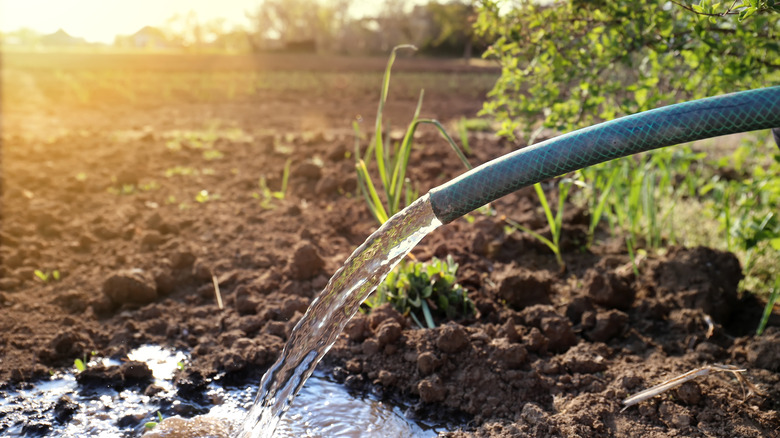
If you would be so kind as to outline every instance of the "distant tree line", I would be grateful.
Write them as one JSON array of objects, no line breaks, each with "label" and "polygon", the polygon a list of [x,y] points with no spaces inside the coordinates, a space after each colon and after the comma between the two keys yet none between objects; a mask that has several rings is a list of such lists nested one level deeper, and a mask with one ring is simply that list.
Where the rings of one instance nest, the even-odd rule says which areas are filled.
[{"label": "distant tree line", "polygon": [[[281,51],[350,54],[385,54],[398,44],[414,44],[425,54],[436,56],[479,56],[488,46],[472,29],[477,14],[473,0],[429,0],[426,4],[407,0],[385,0],[373,3],[375,7],[368,9],[358,0],[263,0],[254,10],[246,12],[250,27],[232,27],[223,19],[202,20],[195,11],[174,15],[159,26],[145,26],[131,35],[117,35],[113,46],[126,49],[179,50],[194,52],[223,51],[246,53]],[[50,46],[54,47],[95,45],[61,30],[49,35],[43,35],[27,28],[1,35],[5,44],[30,47]]]},{"label": "distant tree line", "polygon": [[385,0],[374,14],[355,18],[349,11],[355,0],[265,0],[250,16],[253,27],[250,32],[252,49],[258,51],[287,49],[291,50],[354,54],[385,53],[395,45],[409,43],[417,45],[421,52],[432,55],[471,56],[473,52],[481,53],[486,45],[473,34],[472,28],[475,12],[472,2],[453,0],[445,2],[430,1],[426,4],[411,5],[407,0]]}]

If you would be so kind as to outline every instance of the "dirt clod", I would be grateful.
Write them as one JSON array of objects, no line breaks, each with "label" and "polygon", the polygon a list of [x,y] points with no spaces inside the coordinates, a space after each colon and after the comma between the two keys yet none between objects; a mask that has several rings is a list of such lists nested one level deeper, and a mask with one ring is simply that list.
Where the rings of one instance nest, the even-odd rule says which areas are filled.
[{"label": "dirt clod", "polygon": [[497,295],[515,309],[520,309],[537,304],[547,304],[551,303],[549,296],[551,292],[552,280],[551,275],[541,272],[534,272],[511,264],[493,274],[493,281],[497,284],[496,291]]},{"label": "dirt clod", "polygon": [[588,338],[595,342],[606,342],[621,333],[624,329],[628,321],[628,315],[625,313],[618,310],[611,310],[604,312],[600,312],[595,315],[595,326],[587,332]]},{"label": "dirt clod", "polygon": [[584,287],[588,296],[595,303],[610,308],[615,308],[624,310],[629,308],[634,300],[635,292],[625,280],[612,272],[602,272],[601,270],[591,269],[586,274],[584,280]]},{"label": "dirt clod", "polygon": [[647,284],[655,283],[655,295],[674,302],[676,307],[698,309],[709,315],[717,322],[726,322],[737,305],[737,287],[742,277],[742,271],[738,260],[733,254],[703,247],[688,249],[680,248],[670,251],[669,259],[651,264],[647,274]]},{"label": "dirt clod", "polygon": [[465,331],[461,326],[450,323],[441,327],[439,333],[436,343],[439,349],[446,353],[456,353],[466,347],[469,343],[468,337]]},{"label": "dirt clod", "polygon": [[443,386],[440,378],[434,375],[434,376],[421,380],[416,387],[422,401],[428,403],[443,401],[446,396],[448,390]]},{"label": "dirt clod", "polygon": [[383,322],[376,330],[376,336],[380,347],[396,342],[400,337],[402,332],[402,328],[400,324],[394,320],[388,319]]},{"label": "dirt clod", "polygon": [[775,327],[771,327],[764,332],[761,336],[751,340],[747,347],[747,359],[751,366],[777,372],[780,371],[780,329]]},{"label": "dirt clod", "polygon": [[324,262],[317,249],[311,242],[301,242],[294,250],[289,264],[290,274],[293,279],[303,280],[313,278],[321,272],[324,266]]},{"label": "dirt clod", "polygon": [[517,369],[523,365],[527,356],[527,352],[522,345],[510,342],[507,338],[498,338],[491,341],[490,346],[492,350],[491,356],[496,363],[507,369]]},{"label": "dirt clod", "polygon": [[440,365],[440,360],[431,352],[423,352],[418,355],[416,360],[417,366],[421,374],[425,376],[429,375],[437,369]]},{"label": "dirt clod", "polygon": [[131,269],[127,270],[120,270],[109,277],[103,284],[102,291],[116,306],[120,306],[124,304],[131,304],[140,305],[152,302],[157,299],[156,285],[152,277],[148,272],[141,269]]},{"label": "dirt clod", "polygon": [[57,422],[61,424],[67,423],[72,418],[74,414],[78,411],[79,405],[66,395],[63,395],[56,403],[54,407],[54,416]]},{"label": "dirt clod", "polygon": [[676,395],[679,400],[684,403],[688,405],[696,405],[701,401],[702,395],[701,389],[697,382],[693,381],[689,381],[684,383],[676,389]]}]

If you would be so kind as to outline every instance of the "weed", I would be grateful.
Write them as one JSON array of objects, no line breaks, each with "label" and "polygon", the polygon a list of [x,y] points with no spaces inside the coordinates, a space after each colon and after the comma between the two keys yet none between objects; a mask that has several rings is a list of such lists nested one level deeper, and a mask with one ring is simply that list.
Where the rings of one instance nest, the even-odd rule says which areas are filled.
[{"label": "weed", "polygon": [[445,261],[435,258],[426,263],[404,261],[390,273],[377,289],[374,295],[364,303],[369,310],[385,303],[391,303],[395,309],[405,315],[409,315],[420,328],[435,328],[434,318],[449,319],[474,315],[474,304],[468,297],[466,290],[456,283],[456,274],[458,266],[449,255]]}]

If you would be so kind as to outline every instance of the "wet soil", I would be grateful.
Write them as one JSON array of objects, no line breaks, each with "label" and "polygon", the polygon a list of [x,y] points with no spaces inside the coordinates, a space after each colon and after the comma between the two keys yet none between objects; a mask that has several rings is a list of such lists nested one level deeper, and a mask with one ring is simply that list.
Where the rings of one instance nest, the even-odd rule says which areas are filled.
[{"label": "wet soil", "polygon": [[[356,190],[350,122],[358,115],[372,121],[376,97],[343,93],[332,99],[312,99],[304,93],[268,91],[250,101],[78,107],[56,102],[3,107],[2,154],[2,224],[0,231],[0,381],[7,388],[40,380],[94,351],[122,360],[130,349],[149,342],[192,352],[191,362],[175,377],[180,397],[201,398],[207,382],[219,373],[227,383],[254,384],[274,361],[296,321],[351,251],[377,226]],[[464,425],[450,436],[672,436],[761,437],[780,436],[780,317],[775,313],[763,337],[752,336],[764,305],[751,295],[736,293],[742,270],[734,255],[706,248],[673,248],[638,262],[636,274],[624,247],[604,229],[598,245],[584,250],[587,214],[569,205],[564,228],[566,272],[561,272],[548,249],[528,236],[504,233],[503,214],[541,233],[547,232],[533,191],[526,188],[495,203],[496,216],[473,215],[473,223],[462,219],[436,230],[412,252],[419,261],[451,254],[460,265],[458,278],[477,305],[476,317],[443,323],[437,329],[416,329],[411,321],[388,307],[356,318],[324,360],[335,378],[352,388],[361,388],[414,404],[408,415],[460,418]],[[462,172],[461,165],[435,131],[420,129],[409,173],[422,193]],[[729,374],[715,373],[621,412],[623,398],[673,376],[714,362],[738,366],[763,395],[750,394]],[[445,121],[474,116],[482,105],[478,98],[428,94],[422,113]],[[89,370],[78,377],[81,385],[144,386],[149,370],[129,362],[116,369]],[[487,134],[471,134],[474,164],[507,153],[515,145]],[[263,176],[271,190],[280,190],[287,160],[292,168],[286,197],[265,202],[257,181]],[[387,106],[395,127],[407,122],[416,101],[404,98]],[[180,137],[182,130],[207,131],[212,119],[221,120],[208,146]]]}]

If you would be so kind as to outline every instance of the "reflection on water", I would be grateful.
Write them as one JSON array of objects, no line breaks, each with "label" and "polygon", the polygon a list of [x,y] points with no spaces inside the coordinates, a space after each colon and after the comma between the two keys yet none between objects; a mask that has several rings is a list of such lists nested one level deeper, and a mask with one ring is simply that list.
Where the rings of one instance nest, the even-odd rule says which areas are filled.
[{"label": "reflection on water", "polygon": [[[143,388],[130,388],[118,391],[106,388],[99,391],[84,391],[77,383],[73,372],[55,373],[49,381],[40,382],[28,388],[11,391],[0,391],[0,436],[115,437],[138,437],[144,432],[144,423],[156,420],[158,410],[166,417],[172,415],[178,404],[191,402],[178,398],[171,380],[180,363],[186,364],[187,356],[181,352],[171,352],[156,346],[143,346],[128,354],[129,359],[145,362],[154,374],[153,385],[162,389],[154,396],[143,395]],[[404,417],[400,408],[387,405],[376,398],[351,395],[343,386],[329,380],[323,373],[315,372],[302,389],[295,404],[280,424],[275,437],[328,437],[332,436],[353,437],[423,437],[434,436],[442,429],[418,425]],[[211,436],[228,436],[230,425],[238,425],[253,401],[256,387],[235,389],[218,386],[219,381],[210,383],[204,399],[214,401],[215,405],[201,407],[209,419],[201,422],[215,424],[225,431],[222,435],[216,433]],[[65,396],[71,400],[72,418],[63,425],[58,422],[56,404]],[[185,427],[178,426],[176,431],[143,436],[188,437],[203,437],[205,433],[195,431],[188,435]],[[107,359],[94,359],[87,366],[120,364]]]}]

